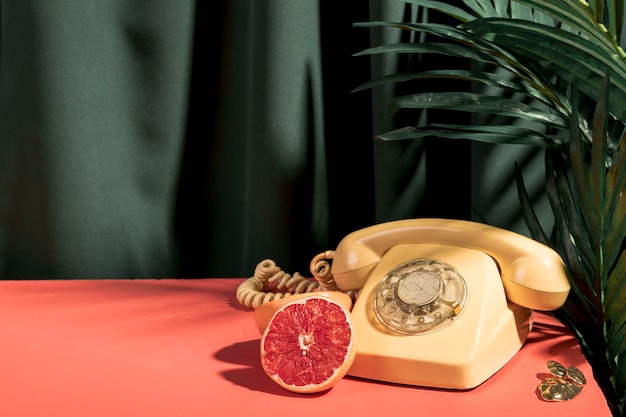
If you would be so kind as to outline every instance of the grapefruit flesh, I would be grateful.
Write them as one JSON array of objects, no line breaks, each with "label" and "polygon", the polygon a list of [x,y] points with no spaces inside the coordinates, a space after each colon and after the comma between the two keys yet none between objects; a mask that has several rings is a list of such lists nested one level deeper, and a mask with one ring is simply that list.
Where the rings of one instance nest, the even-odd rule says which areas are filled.
[{"label": "grapefruit flesh", "polygon": [[345,307],[329,298],[312,295],[285,304],[274,314],[261,338],[261,362],[264,370],[270,378],[287,390],[302,393],[314,393],[329,389],[345,376],[353,362],[356,352],[354,348],[354,331],[349,312]]}]

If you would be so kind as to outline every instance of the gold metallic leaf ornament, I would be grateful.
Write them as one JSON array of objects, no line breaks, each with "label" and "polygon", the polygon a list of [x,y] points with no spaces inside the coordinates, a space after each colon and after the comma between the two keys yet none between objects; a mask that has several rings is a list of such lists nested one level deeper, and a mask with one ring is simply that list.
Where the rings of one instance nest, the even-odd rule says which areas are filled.
[{"label": "gold metallic leaf ornament", "polygon": [[553,376],[547,377],[539,384],[538,389],[543,399],[547,401],[570,401],[579,394],[586,383],[584,375],[579,369],[574,366],[566,368],[559,363],[553,360],[547,360],[547,366]]}]

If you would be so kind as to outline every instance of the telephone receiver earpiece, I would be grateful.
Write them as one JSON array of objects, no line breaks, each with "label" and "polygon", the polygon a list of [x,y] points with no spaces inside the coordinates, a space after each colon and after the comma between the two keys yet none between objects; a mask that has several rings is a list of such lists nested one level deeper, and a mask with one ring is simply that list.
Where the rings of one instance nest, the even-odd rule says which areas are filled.
[{"label": "telephone receiver earpiece", "polygon": [[481,251],[493,258],[499,269],[503,285],[507,298],[514,303],[533,310],[548,311],[557,309],[563,305],[570,291],[570,286],[565,265],[556,251],[532,239],[514,232],[470,221],[432,218],[421,218],[395,221],[379,224],[356,231],[346,236],[337,246],[332,265],[332,274],[337,286],[343,290],[357,290],[363,287],[367,281],[371,272],[390,248],[402,244],[419,244],[423,243],[461,247]]}]

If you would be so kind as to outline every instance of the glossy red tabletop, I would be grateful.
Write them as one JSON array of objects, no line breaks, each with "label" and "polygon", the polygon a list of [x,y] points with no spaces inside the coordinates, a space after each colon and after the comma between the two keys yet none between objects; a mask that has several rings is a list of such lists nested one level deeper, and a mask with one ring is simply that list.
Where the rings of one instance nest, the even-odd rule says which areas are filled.
[{"label": "glossy red tabletop", "polygon": [[[309,396],[289,393],[270,380],[260,367],[259,350],[260,336],[255,326],[252,312],[238,305],[234,292],[242,279],[190,280],[0,281],[0,415],[13,417],[100,416],[203,416],[298,416],[349,415],[387,417],[425,414],[439,416],[590,416],[599,417],[610,416],[607,405],[575,340],[565,328],[545,314],[535,314],[536,323],[529,339],[520,352],[497,374],[476,389],[460,392],[395,385],[346,377],[328,392]],[[552,358],[566,365],[576,365],[587,376],[588,384],[572,402],[548,403],[538,397],[536,387],[547,373],[546,362]]]}]

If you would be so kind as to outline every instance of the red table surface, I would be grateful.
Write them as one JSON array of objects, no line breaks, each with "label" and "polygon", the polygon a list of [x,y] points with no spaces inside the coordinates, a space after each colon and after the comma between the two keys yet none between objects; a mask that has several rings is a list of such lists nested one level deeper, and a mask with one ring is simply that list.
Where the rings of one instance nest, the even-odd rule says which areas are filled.
[{"label": "red table surface", "polygon": [[[300,395],[285,391],[266,376],[260,366],[259,346],[260,336],[255,326],[252,312],[240,306],[235,298],[235,291],[242,279],[218,279],[184,280],[155,280],[0,281],[0,415],[16,417],[29,416],[186,416],[322,416],[329,412],[335,415],[393,416],[423,413],[439,416],[589,416],[592,412],[594,417],[611,416],[606,403],[574,338],[562,325],[546,315],[536,313],[534,329],[521,351],[499,372],[476,389],[465,391],[450,391],[397,385],[346,377],[330,390],[320,394]],[[536,387],[547,374],[546,359],[554,359],[565,365],[575,365],[587,375],[588,383],[572,402],[548,403],[539,398]]]}]

